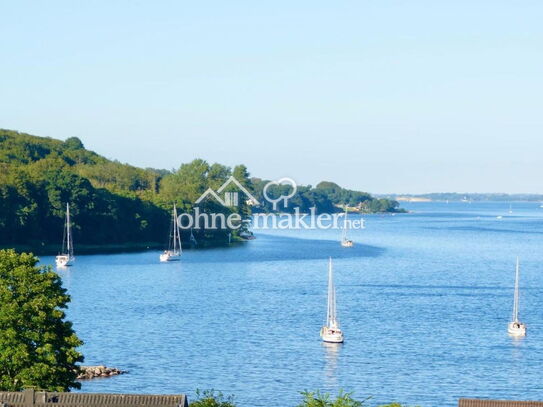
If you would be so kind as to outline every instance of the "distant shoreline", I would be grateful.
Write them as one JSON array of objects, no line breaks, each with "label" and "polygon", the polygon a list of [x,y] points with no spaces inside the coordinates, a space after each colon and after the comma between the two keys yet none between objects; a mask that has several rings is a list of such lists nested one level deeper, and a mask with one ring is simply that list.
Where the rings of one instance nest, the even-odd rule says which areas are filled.
[{"label": "distant shoreline", "polygon": [[543,202],[543,195],[537,194],[511,194],[489,193],[429,193],[427,194],[389,194],[375,195],[377,196],[395,200],[399,202],[471,202],[503,202],[507,203],[514,202],[535,202],[533,203]]},{"label": "distant shoreline", "polygon": [[543,204],[543,200],[498,200],[475,200],[477,199],[469,200],[457,200],[420,198],[415,197],[411,198],[407,197],[401,197],[395,199],[399,202],[416,203],[475,203],[502,203],[506,204],[513,203],[524,203]]},{"label": "distant shoreline", "polygon": [[[75,244],[75,256],[80,255],[105,254],[110,254],[129,253],[151,251],[161,251],[166,249],[167,245],[162,242],[147,242],[143,243],[109,244],[102,245]],[[54,256],[58,254],[60,248],[58,244],[53,245],[49,244],[42,245],[22,244],[7,245],[3,244],[0,249],[13,249],[18,252],[23,252],[30,253],[41,256]],[[230,243],[226,242],[212,241],[206,241],[196,246],[188,244],[183,244],[183,250],[194,249],[210,249],[236,245],[241,244],[245,240],[235,240]]]}]

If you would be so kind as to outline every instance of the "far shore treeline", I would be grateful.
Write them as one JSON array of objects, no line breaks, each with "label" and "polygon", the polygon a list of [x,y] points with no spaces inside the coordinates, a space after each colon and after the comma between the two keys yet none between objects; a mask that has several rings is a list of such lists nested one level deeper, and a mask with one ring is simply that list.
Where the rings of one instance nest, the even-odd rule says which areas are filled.
[{"label": "far shore treeline", "polygon": [[[210,164],[200,159],[182,165],[176,170],[145,169],[109,160],[85,148],[78,138],[72,137],[64,141],[0,129],[0,246],[34,251],[38,253],[54,253],[61,241],[66,202],[70,203],[74,238],[79,251],[129,250],[161,247],[166,243],[172,205],[175,201],[181,211],[191,211],[195,201],[208,188],[217,189],[232,175],[264,204],[258,208],[250,207],[243,199],[236,208],[226,208],[208,198],[199,205],[202,211],[229,213],[237,212],[245,219],[254,211],[271,211],[271,205],[262,198],[262,187],[267,181],[250,177],[247,169],[243,164],[232,168],[216,163]],[[350,210],[365,213],[400,211],[398,202],[387,199],[377,199],[364,192],[346,190],[331,182],[321,182],[316,187],[300,186],[285,211],[292,211],[296,205],[304,212],[315,206],[318,212],[336,212],[346,204]],[[225,244],[228,240],[228,230],[193,230],[196,240],[201,246]],[[238,240],[241,230],[233,230],[231,238]],[[183,232],[183,242],[189,242],[188,232]],[[281,187],[272,192],[280,192]]]}]

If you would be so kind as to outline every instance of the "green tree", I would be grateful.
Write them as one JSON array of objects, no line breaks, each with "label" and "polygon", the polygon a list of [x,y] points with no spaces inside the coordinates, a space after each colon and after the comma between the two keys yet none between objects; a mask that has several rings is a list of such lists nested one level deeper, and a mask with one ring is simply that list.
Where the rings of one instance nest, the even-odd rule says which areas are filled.
[{"label": "green tree", "polygon": [[196,390],[197,400],[190,403],[190,407],[236,407],[233,396],[225,396],[220,392],[216,392],[212,389],[210,390],[203,390],[205,391]]},{"label": "green tree", "polygon": [[301,393],[303,397],[302,402],[296,407],[360,407],[364,406],[364,402],[369,399],[366,399],[362,401],[356,400],[352,397],[352,393],[348,393],[340,391],[336,399],[332,400],[331,396],[327,393],[323,394],[318,391],[314,392],[305,391]]},{"label": "green tree", "polygon": [[60,277],[48,267],[37,267],[38,259],[31,254],[19,254],[12,250],[0,250],[0,391],[19,391],[30,386],[50,391],[67,391],[71,388],[79,388],[80,384],[76,381],[77,371],[76,363],[83,361],[83,356],[75,349],[83,344],[76,335],[70,322],[66,321],[64,312],[70,299],[61,283]]},{"label": "green tree", "polygon": [[76,150],[79,149],[84,149],[84,146],[82,142],[79,138],[75,137],[68,137],[70,138],[66,139],[64,143],[67,148],[70,149]]}]

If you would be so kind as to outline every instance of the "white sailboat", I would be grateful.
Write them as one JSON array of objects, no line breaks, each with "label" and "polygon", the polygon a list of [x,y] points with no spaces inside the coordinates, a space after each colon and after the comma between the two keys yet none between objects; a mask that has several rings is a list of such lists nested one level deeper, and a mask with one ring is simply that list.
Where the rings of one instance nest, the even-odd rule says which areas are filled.
[{"label": "white sailboat", "polygon": [[62,249],[60,253],[56,256],[55,260],[57,267],[64,267],[72,265],[75,260],[73,249],[73,240],[71,231],[70,214],[69,205],[67,202],[66,211],[66,218],[64,228]]},{"label": "white sailboat", "polygon": [[331,257],[329,261],[328,282],[328,295],[327,312],[326,325],[321,328],[320,334],[323,341],[331,343],[340,343],[344,342],[344,335],[340,328],[338,319],[337,318],[336,303],[335,288],[333,278],[332,260]]},{"label": "white sailboat", "polygon": [[181,241],[180,235],[179,226],[177,222],[177,214],[176,205],[174,204],[172,215],[172,226],[170,235],[171,239],[169,241],[169,248],[160,254],[160,262],[176,261],[180,260],[182,252]]},{"label": "white sailboat", "polygon": [[508,333],[512,336],[521,337],[526,335],[526,325],[518,320],[519,312],[519,260],[517,256],[515,280],[514,303],[513,308],[512,321],[508,325]]},{"label": "white sailboat", "polygon": [[342,235],[341,246],[344,247],[353,247],[355,243],[351,240],[347,238],[347,230],[348,226],[347,217],[347,209],[345,209],[344,222],[342,230]]}]

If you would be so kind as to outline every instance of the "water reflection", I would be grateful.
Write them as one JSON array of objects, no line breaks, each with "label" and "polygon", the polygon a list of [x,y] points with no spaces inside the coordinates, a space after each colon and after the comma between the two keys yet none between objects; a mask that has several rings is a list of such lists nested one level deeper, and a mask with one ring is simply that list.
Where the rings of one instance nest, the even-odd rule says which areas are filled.
[{"label": "water reflection", "polygon": [[338,376],[337,372],[338,368],[338,361],[343,344],[337,343],[332,343],[322,342],[323,349],[325,350],[324,357],[325,365],[324,370],[325,368],[325,384],[327,388],[337,387],[338,383]]},{"label": "water reflection", "polygon": [[69,291],[70,290],[71,282],[71,268],[69,267],[57,267],[57,268],[53,270],[61,277],[62,281],[62,286]]},{"label": "water reflection", "polygon": [[520,336],[518,336],[508,335],[510,339],[511,343],[514,347],[515,352],[512,354],[516,357],[520,356],[520,350],[522,345],[525,338],[526,337]]}]

